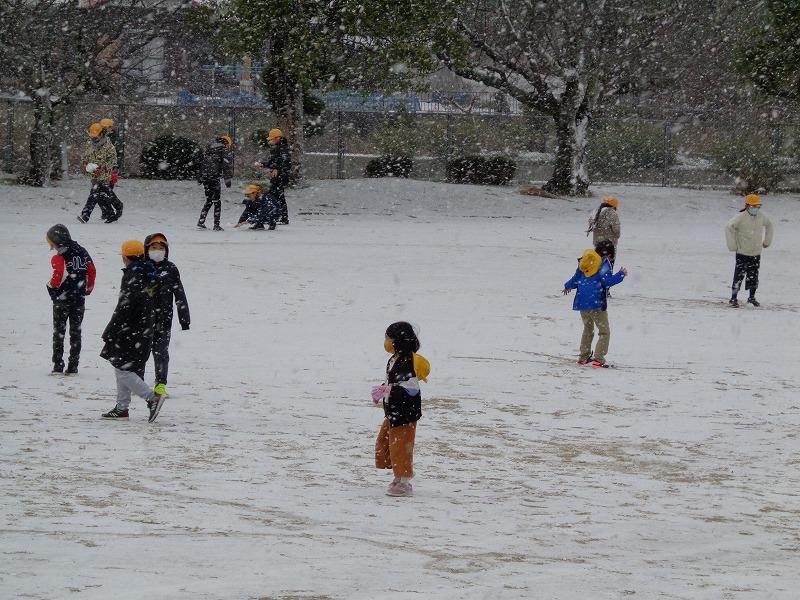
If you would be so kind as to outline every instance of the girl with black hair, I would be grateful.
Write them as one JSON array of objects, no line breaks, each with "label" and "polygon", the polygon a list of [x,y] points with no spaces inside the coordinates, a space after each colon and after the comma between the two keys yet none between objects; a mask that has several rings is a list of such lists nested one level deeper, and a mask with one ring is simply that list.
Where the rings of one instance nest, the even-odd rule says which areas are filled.
[{"label": "girl with black hair", "polygon": [[[382,401],[385,415],[375,446],[376,467],[380,469],[393,469],[394,479],[386,493],[391,496],[403,497],[413,495],[410,480],[413,476],[413,457],[416,423],[421,417],[421,395],[416,366],[427,365],[427,361],[415,354],[421,345],[412,326],[406,322],[397,322],[390,325],[385,332],[384,349],[391,354],[386,369],[386,378],[383,385],[374,387],[372,391],[372,396],[375,403]],[[427,375],[427,367],[420,367],[420,378],[425,379]]]}]

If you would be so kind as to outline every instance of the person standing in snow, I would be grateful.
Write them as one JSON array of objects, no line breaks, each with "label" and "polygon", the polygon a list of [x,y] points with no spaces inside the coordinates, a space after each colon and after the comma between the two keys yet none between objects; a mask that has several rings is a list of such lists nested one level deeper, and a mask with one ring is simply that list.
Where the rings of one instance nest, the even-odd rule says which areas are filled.
[{"label": "person standing in snow", "polygon": [[111,223],[119,219],[122,214],[123,206],[110,187],[112,175],[117,165],[117,156],[114,147],[104,134],[103,127],[98,123],[94,123],[88,127],[89,146],[82,159],[82,169],[89,174],[92,186],[88,199],[78,218],[80,222],[87,223],[96,204],[100,204],[103,218],[106,223]]},{"label": "person standing in snow", "polygon": [[[600,256],[596,251],[591,249],[585,251],[579,261],[579,265],[572,278],[564,284],[563,295],[569,295],[572,289],[577,289],[573,304],[573,310],[579,311],[584,325],[580,346],[578,364],[583,365],[590,363],[595,368],[603,368],[608,366],[605,360],[608,349],[611,335],[607,312],[606,289],[622,282],[627,274],[627,270],[623,268],[614,275],[609,259]],[[592,347],[595,325],[598,330],[598,340],[593,354]]]},{"label": "person standing in snow", "polygon": [[109,118],[104,118],[99,121],[99,123],[103,128],[104,135],[112,144],[117,154],[117,165],[113,169],[110,181],[110,187],[118,203],[119,201],[115,193],[113,190],[119,180],[119,170],[118,165],[121,161],[122,153],[119,137],[114,128],[114,121]]},{"label": "person standing in snow", "polygon": [[608,259],[613,268],[615,260],[616,250],[621,233],[621,226],[617,211],[618,205],[618,199],[614,197],[604,197],[600,206],[592,214],[589,220],[589,225],[586,234],[592,233],[595,250],[601,257]]},{"label": "person standing in snow", "polygon": [[274,200],[279,208],[279,224],[289,224],[288,208],[285,196],[285,189],[289,182],[291,171],[291,154],[288,142],[281,129],[273,128],[268,133],[268,143],[270,147],[270,157],[264,161],[256,161],[253,165],[269,170],[270,176],[270,188],[268,193]]},{"label": "person standing in snow", "polygon": [[70,348],[66,374],[77,374],[82,342],[81,329],[85,308],[85,297],[91,294],[95,281],[96,271],[91,257],[85,249],[72,239],[68,230],[63,224],[56,224],[47,231],[46,238],[50,248],[56,252],[51,259],[52,274],[47,284],[47,289],[53,303],[53,373],[63,373],[65,368],[63,357],[67,322],[69,322]]},{"label": "person standing in snow", "polygon": [[164,401],[164,395],[160,395],[146,385],[143,379],[144,370],[151,351],[155,322],[154,300],[157,284],[157,274],[151,263],[144,259],[145,252],[143,243],[138,240],[127,240],[120,246],[124,266],[118,301],[111,318],[102,335],[104,343],[100,356],[109,361],[115,370],[117,389],[117,401],[114,408],[101,416],[107,419],[128,419],[132,392],[145,399],[150,412],[149,421],[154,421]]},{"label": "person standing in snow", "polygon": [[168,374],[169,356],[168,350],[170,342],[173,316],[173,301],[176,308],[181,329],[185,331],[190,328],[190,316],[188,304],[178,268],[169,258],[169,245],[166,236],[160,232],[148,235],[144,242],[145,257],[153,266],[158,276],[158,285],[155,295],[155,322],[152,349],[155,371],[155,394],[166,395],[166,387]]},{"label": "person standing in snow", "polygon": [[385,416],[375,443],[375,462],[378,469],[393,469],[394,478],[387,491],[387,495],[400,497],[412,495],[413,459],[416,425],[422,415],[419,379],[426,381],[429,370],[427,360],[415,354],[421,345],[411,325],[406,322],[397,322],[390,325],[385,332],[384,349],[391,355],[386,368],[386,377],[383,384],[372,389],[372,398],[375,403],[382,401]]},{"label": "person standing in snow", "polygon": [[214,231],[223,231],[220,224],[221,210],[221,192],[220,177],[224,180],[226,187],[230,189],[234,166],[233,142],[230,136],[224,135],[216,138],[214,142],[208,145],[202,153],[198,175],[198,182],[203,184],[206,200],[201,212],[197,227],[201,229],[206,229],[205,222],[208,213],[213,204],[214,210]]},{"label": "person standing in snow", "polygon": [[734,218],[727,223],[725,230],[727,246],[730,251],[735,252],[735,266],[729,306],[736,308],[740,307],[737,297],[743,280],[746,276],[745,289],[749,291],[749,297],[747,301],[755,307],[761,306],[755,296],[758,285],[758,278],[760,266],[760,257],[762,250],[770,246],[773,240],[773,226],[769,218],[761,210],[762,203],[760,197],[754,193],[745,197],[745,205]]}]

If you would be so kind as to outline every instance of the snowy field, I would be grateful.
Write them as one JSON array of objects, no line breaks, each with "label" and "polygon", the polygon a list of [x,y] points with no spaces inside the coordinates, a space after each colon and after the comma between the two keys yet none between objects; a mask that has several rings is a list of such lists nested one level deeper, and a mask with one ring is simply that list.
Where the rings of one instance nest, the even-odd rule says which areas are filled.
[{"label": "snowy field", "polygon": [[[81,225],[74,220],[88,190],[78,179],[47,191],[0,185],[2,253],[0,311],[0,598],[97,599],[384,599],[401,597],[484,599],[797,599],[800,587],[800,282],[797,259],[800,204],[796,196],[765,196],[763,209],[775,223],[775,244],[763,254],[759,309],[726,307],[734,260],[724,243],[723,226],[743,200],[723,192],[635,187],[599,187],[594,192],[619,196],[623,233],[617,262],[631,273],[610,302],[612,369],[600,371],[575,366],[581,319],[560,292],[586,246],[586,218],[600,199],[548,200],[517,195],[516,190],[388,180],[319,181],[289,193],[292,224],[272,232],[194,230],[202,195],[196,184],[124,181],[118,190],[126,209],[119,223]],[[120,241],[158,231],[166,233],[186,288],[192,315],[191,331],[173,331],[168,399],[156,424],[148,425],[144,400],[134,398],[130,422],[104,422],[99,415],[114,406],[114,372],[97,353],[120,286]],[[373,469],[373,442],[383,414],[369,399],[369,387],[381,381],[387,356],[382,347],[384,328],[399,318],[415,323],[432,368],[417,434],[415,497],[401,500],[383,495],[391,474]],[[50,273],[45,230],[62,221],[91,253],[98,267],[97,291],[88,299],[80,375],[68,378],[50,376],[51,308],[44,284]],[[240,209],[240,182],[224,192],[223,225],[235,222]]]}]

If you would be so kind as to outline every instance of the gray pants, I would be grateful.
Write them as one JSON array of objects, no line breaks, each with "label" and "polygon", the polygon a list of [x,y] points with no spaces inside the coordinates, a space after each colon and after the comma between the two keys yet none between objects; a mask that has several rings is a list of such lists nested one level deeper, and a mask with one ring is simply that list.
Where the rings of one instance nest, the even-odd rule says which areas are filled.
[{"label": "gray pants", "polygon": [[131,392],[147,400],[154,398],[154,392],[143,380],[137,373],[114,368],[117,385],[117,408],[121,410],[127,410],[131,401]]}]

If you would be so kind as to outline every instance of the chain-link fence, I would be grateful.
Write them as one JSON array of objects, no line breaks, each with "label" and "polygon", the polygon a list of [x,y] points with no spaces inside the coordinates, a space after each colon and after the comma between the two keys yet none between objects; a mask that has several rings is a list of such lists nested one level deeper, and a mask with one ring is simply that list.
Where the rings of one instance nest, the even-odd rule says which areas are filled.
[{"label": "chain-link fence", "polygon": [[[551,119],[521,111],[519,106],[499,106],[492,96],[478,101],[458,97],[414,98],[412,105],[375,99],[370,106],[331,103],[318,117],[310,118],[306,124],[303,169],[308,178],[362,178],[369,161],[382,155],[407,156],[413,159],[412,178],[440,181],[445,180],[447,161],[457,156],[501,154],[513,158],[517,165],[516,182],[544,181],[551,175],[556,133]],[[593,120],[588,137],[589,170],[592,181],[626,182],[659,185],[733,185],[735,177],[724,159],[755,148],[779,172],[784,185],[794,185],[798,178],[795,141],[798,126],[766,120],[712,121],[690,118],[671,120],[602,117]],[[146,144],[164,134],[184,136],[203,146],[219,135],[231,135],[235,141],[237,177],[254,177],[258,174],[252,163],[266,152],[257,144],[254,133],[274,127],[277,119],[267,108],[165,104],[83,103],[74,111],[60,136],[62,142],[62,162],[72,174],[78,171],[87,125],[108,116],[117,122],[122,151],[120,161],[124,175],[138,176],[140,156]],[[23,173],[27,169],[33,116],[31,102],[3,98],[0,102],[0,163],[5,172]]]}]

